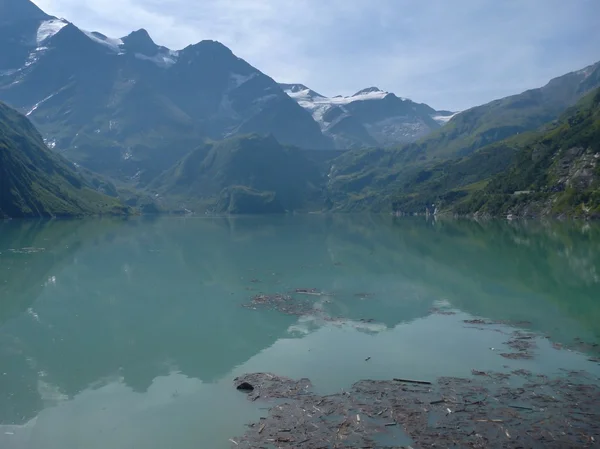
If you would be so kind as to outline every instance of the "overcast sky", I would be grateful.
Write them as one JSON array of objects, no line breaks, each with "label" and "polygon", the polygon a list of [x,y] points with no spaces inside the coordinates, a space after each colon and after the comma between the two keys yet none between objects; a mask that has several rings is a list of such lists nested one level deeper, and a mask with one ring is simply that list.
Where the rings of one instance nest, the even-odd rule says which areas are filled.
[{"label": "overcast sky", "polygon": [[237,55],[280,82],[300,82],[325,95],[351,94],[365,87],[375,86],[439,109],[459,110],[544,84],[551,78],[586,66],[600,59],[600,0],[34,0],[47,13],[64,18],[87,30],[100,32],[112,37],[120,37],[135,29],[146,28],[157,43],[177,50],[204,39],[218,40],[228,46]]}]

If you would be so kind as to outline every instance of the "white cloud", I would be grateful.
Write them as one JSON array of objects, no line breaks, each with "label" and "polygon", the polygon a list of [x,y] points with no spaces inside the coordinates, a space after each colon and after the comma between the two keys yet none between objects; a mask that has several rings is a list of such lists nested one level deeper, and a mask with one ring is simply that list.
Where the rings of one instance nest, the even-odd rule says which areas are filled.
[{"label": "white cloud", "polygon": [[600,3],[595,1],[531,0],[524,2],[520,0],[469,0],[416,2],[411,0],[295,0],[122,0],[36,0],[37,4],[51,14],[65,17],[80,26],[117,37],[139,28],[146,28],[158,43],[177,49],[204,39],[220,40],[238,55],[279,81],[303,83],[327,95],[350,94],[366,86],[374,85],[440,108],[460,109],[543,84],[552,77],[574,70],[600,59],[600,28],[596,23],[600,13]]}]

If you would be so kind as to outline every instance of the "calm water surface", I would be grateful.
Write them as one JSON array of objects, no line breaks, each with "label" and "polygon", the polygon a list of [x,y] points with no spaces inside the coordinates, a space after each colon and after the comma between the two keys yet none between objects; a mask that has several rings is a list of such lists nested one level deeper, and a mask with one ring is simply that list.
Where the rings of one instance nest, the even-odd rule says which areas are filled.
[{"label": "calm water surface", "polygon": [[[265,413],[264,404],[250,402],[232,388],[232,380],[242,373],[267,371],[296,378],[309,377],[319,392],[337,392],[364,378],[383,379],[397,377],[433,380],[439,376],[471,376],[471,369],[500,371],[520,368],[555,376],[567,369],[583,369],[599,378],[600,365],[588,359],[595,354],[574,345],[577,338],[589,343],[600,343],[600,227],[584,224],[438,222],[387,217],[293,216],[258,218],[168,218],[119,220],[27,221],[0,222],[0,447],[10,449],[149,448],[230,448],[229,438],[243,434],[245,425]],[[281,293],[314,287],[329,294],[314,298],[314,312],[301,318],[270,310],[253,310],[240,306],[259,293]],[[475,317],[513,322],[528,321],[527,329],[539,334],[533,360],[507,360],[498,354],[509,351],[506,333],[515,330],[507,324],[478,328],[463,321]]]}]

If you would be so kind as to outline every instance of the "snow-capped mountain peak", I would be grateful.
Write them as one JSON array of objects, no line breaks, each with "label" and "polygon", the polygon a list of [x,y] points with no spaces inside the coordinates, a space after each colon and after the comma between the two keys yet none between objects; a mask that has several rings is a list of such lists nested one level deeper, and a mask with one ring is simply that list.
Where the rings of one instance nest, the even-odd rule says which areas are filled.
[{"label": "snow-capped mountain peak", "polygon": [[369,87],[361,90],[350,96],[324,97],[302,84],[280,84],[283,90],[301,106],[309,112],[325,134],[333,138],[338,147],[347,148],[368,145],[380,145],[384,146],[413,141],[438,128],[450,118],[446,110],[438,112],[426,105],[416,103],[406,98],[402,98],[376,87]]},{"label": "snow-capped mountain peak", "polygon": [[[364,89],[351,96],[343,96],[339,95],[332,97],[326,97],[322,95],[302,84],[280,84],[280,86],[287,94],[298,102],[303,102],[302,106],[306,109],[317,109],[324,106],[329,107],[335,105],[346,105],[352,102],[370,100],[379,100],[384,98],[390,94],[375,87]],[[307,103],[314,103],[313,105]]]},{"label": "snow-capped mountain peak", "polygon": [[95,31],[91,32],[84,30],[80,30],[93,41],[99,44],[104,46],[110,50],[116,53],[121,53],[121,48],[124,44],[123,40],[108,37],[100,33]]},{"label": "snow-capped mountain peak", "polygon": [[363,89],[359,91],[350,97],[346,97],[353,101],[378,100],[382,99],[391,94],[376,87],[371,87],[369,88]]},{"label": "snow-capped mountain peak", "polygon": [[36,39],[38,46],[48,39],[52,37],[68,24],[67,20],[51,18],[53,19],[43,21],[38,28],[37,33]]},{"label": "snow-capped mountain peak", "polygon": [[370,88],[366,88],[359,91],[354,94],[353,97],[360,96],[371,93],[383,93],[387,94],[389,92],[385,92],[377,87],[368,87]]},{"label": "snow-capped mountain peak", "polygon": [[324,96],[302,84],[286,84],[280,83],[280,87],[291,97],[297,100],[305,98],[305,99],[324,98]]}]

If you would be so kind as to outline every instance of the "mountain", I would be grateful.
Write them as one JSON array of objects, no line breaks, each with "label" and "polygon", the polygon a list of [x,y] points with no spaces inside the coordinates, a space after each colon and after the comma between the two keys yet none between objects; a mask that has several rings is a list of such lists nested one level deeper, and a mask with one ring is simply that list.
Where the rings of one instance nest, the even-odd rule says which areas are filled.
[{"label": "mountain", "polygon": [[235,137],[218,142],[208,143],[192,151],[170,169],[157,178],[149,187],[167,201],[175,201],[179,207],[197,211],[211,210],[220,213],[274,213],[297,210],[305,210],[315,205],[320,208],[322,201],[323,176],[317,164],[306,157],[303,150],[293,147],[281,145],[272,135],[265,137],[254,134]]},{"label": "mountain", "polygon": [[320,126],[324,134],[332,138],[337,148],[344,149],[361,148],[371,146],[391,146],[414,141],[438,129],[449,120],[453,113],[446,111],[436,111],[427,105],[415,103],[408,99],[398,97],[392,93],[383,91],[376,87],[366,88],[348,97],[337,96],[332,98],[326,97],[301,84],[280,84],[283,90],[301,106],[312,114],[313,118]]},{"label": "mountain", "polygon": [[0,27],[0,98],[24,113],[36,124],[50,146],[80,165],[118,179],[144,184],[170,166],[205,139],[215,140],[246,133],[272,134],[282,142],[312,149],[325,149],[333,146],[309,114],[286,95],[275,81],[233,54],[228,48],[217,42],[206,40],[176,52],[155,44],[144,29],[117,39],[80,29],[68,21],[47,16],[28,0],[0,0],[5,12]]},{"label": "mountain", "polygon": [[532,132],[551,122],[593,88],[600,86],[600,62],[586,68],[552,80],[546,86],[502,99],[458,113],[451,118],[446,126],[415,143],[388,149],[374,149],[348,152],[333,161],[328,180],[327,196],[333,205],[333,210],[392,210],[392,201],[396,209],[409,213],[424,212],[426,208],[434,211],[433,203],[440,207],[445,207],[479,189],[493,176],[508,168],[519,150]]},{"label": "mountain", "polygon": [[471,213],[489,215],[540,216],[545,215],[591,217],[600,218],[600,88],[589,94],[564,114],[558,122],[529,138],[517,153],[509,169],[493,177],[485,187],[477,191],[466,201],[453,207],[458,213]]},{"label": "mountain", "polygon": [[125,214],[128,210],[118,200],[98,192],[74,170],[68,162],[47,148],[38,132],[26,118],[0,102],[0,218],[10,217],[59,216],[76,216],[94,214]]},{"label": "mountain", "polygon": [[0,0],[0,75],[13,71],[15,67],[19,67],[25,64],[28,58],[29,52],[28,48],[34,43],[36,35],[41,23],[53,19],[32,3],[27,1],[17,0]]},{"label": "mountain", "polygon": [[430,161],[404,167],[398,179],[381,188],[369,198],[371,207],[377,205],[376,198],[380,200],[379,206],[404,214],[422,213],[439,211],[456,213],[460,215],[517,216],[563,216],[600,217],[600,88],[586,96],[563,114],[559,120],[546,125],[536,132],[525,133],[486,146],[464,157],[440,162]]},{"label": "mountain", "polygon": [[556,119],[569,107],[573,105],[586,93],[600,86],[600,61],[583,69],[553,79],[543,87],[529,90],[519,94],[496,100],[470,109],[454,115],[446,126],[413,145],[410,151],[419,156],[441,159],[470,154],[477,149],[520,133],[535,130],[544,124]]}]

